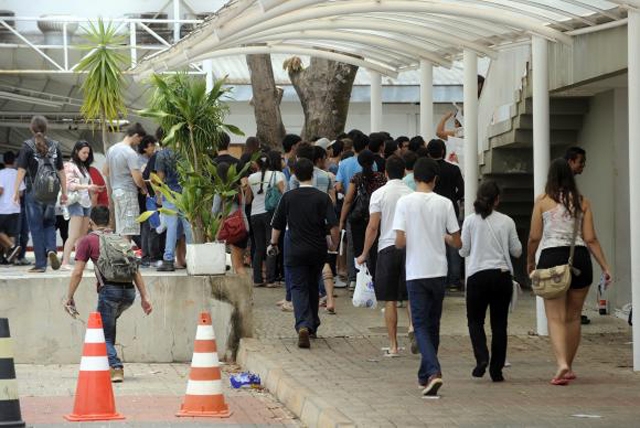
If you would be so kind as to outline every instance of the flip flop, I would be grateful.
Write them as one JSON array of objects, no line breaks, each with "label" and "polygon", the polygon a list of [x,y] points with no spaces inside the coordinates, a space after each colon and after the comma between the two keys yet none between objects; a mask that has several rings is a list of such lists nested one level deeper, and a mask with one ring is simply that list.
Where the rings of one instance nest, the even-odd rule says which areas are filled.
[{"label": "flip flop", "polygon": [[550,382],[551,385],[560,386],[565,386],[569,384],[569,380],[565,378],[552,378]]},{"label": "flip flop", "polygon": [[391,358],[395,358],[400,357],[400,354],[398,352],[394,353],[393,353],[388,350],[386,350],[383,355],[385,357]]},{"label": "flip flop", "polygon": [[569,380],[573,380],[577,379],[577,375],[573,372],[569,371],[571,372],[569,372],[563,376],[564,379]]},{"label": "flip flop", "polygon": [[336,313],[335,308],[333,308],[325,307],[325,312],[328,314],[332,315],[336,315]]}]

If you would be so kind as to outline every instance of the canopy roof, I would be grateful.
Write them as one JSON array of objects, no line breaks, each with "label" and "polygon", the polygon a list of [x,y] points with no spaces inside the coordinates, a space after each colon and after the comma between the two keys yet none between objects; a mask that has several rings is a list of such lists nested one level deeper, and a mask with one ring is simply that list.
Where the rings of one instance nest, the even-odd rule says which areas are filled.
[{"label": "canopy roof", "polygon": [[466,48],[491,58],[502,47],[526,40],[533,34],[555,42],[571,44],[574,32],[601,25],[616,25],[616,21],[624,21],[628,7],[640,8],[640,0],[231,0],[193,32],[173,46],[142,60],[132,71],[142,76],[155,72],[175,69],[206,59],[242,54],[263,53],[286,53],[328,58],[354,64],[394,77],[401,71],[417,68],[422,59],[447,68]]}]

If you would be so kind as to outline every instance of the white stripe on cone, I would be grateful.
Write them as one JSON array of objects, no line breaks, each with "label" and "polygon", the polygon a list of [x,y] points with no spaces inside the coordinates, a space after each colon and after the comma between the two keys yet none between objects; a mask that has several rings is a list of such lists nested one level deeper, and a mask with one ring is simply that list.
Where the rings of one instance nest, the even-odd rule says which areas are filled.
[{"label": "white stripe on cone", "polygon": [[215,338],[214,330],[212,325],[198,325],[197,328],[196,336],[195,340],[214,340]]},{"label": "white stripe on cone", "polygon": [[104,331],[102,328],[96,329],[91,328],[86,330],[85,339],[85,343],[105,343]]},{"label": "white stripe on cone", "polygon": [[204,368],[219,367],[219,361],[217,353],[195,353],[194,351],[193,355],[191,367]]},{"label": "white stripe on cone", "polygon": [[202,381],[189,380],[186,391],[186,395],[206,396],[207,395],[222,395],[222,380]]},{"label": "white stripe on cone", "polygon": [[91,357],[87,356],[83,356],[81,360],[80,371],[109,371],[109,366],[107,356],[95,356]]}]

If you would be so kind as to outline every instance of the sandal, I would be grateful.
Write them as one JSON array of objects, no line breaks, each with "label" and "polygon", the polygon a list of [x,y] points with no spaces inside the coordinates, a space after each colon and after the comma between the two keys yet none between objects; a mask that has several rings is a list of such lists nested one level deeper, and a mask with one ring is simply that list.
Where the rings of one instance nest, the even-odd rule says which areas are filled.
[{"label": "sandal", "polygon": [[577,379],[577,376],[573,371],[570,371],[562,377],[565,379],[568,380],[573,380]]},{"label": "sandal", "polygon": [[565,386],[569,384],[569,380],[563,377],[564,378],[552,378],[550,382],[551,385],[560,386]]},{"label": "sandal", "polygon": [[335,308],[331,307],[327,307],[325,308],[325,312],[326,312],[331,315],[336,315],[336,313]]}]

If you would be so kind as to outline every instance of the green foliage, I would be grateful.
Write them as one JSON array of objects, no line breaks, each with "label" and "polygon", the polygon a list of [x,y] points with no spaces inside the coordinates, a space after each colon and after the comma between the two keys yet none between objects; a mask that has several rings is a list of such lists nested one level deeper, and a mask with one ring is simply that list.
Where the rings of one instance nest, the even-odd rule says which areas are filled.
[{"label": "green foliage", "polygon": [[89,23],[89,26],[84,28],[90,44],[84,47],[85,50],[90,50],[89,54],[81,60],[77,67],[77,71],[88,72],[81,86],[84,96],[81,112],[87,121],[100,122],[104,137],[107,127],[114,130],[119,119],[126,116],[127,112],[123,91],[125,84],[123,71],[126,66],[126,56],[116,50],[124,41],[124,36],[117,34],[115,25],[111,21],[107,24],[100,18],[97,23]]},{"label": "green foliage", "polygon": [[[155,88],[149,108],[138,112],[143,116],[156,119],[166,134],[163,143],[176,152],[178,163],[178,169],[181,179],[182,193],[173,192],[156,177],[151,181],[155,189],[176,205],[178,212],[192,224],[194,240],[197,243],[214,241],[223,219],[229,214],[230,204],[225,203],[236,195],[240,179],[249,165],[240,172],[231,167],[225,180],[218,176],[216,167],[211,160],[219,140],[225,131],[242,135],[241,131],[235,126],[223,123],[228,111],[228,106],[223,103],[222,99],[230,90],[224,87],[225,79],[218,80],[210,92],[206,92],[206,82],[201,78],[189,76],[183,73],[168,76],[153,75],[150,81]],[[223,211],[217,215],[212,214],[213,199],[215,194],[223,196]]]}]

